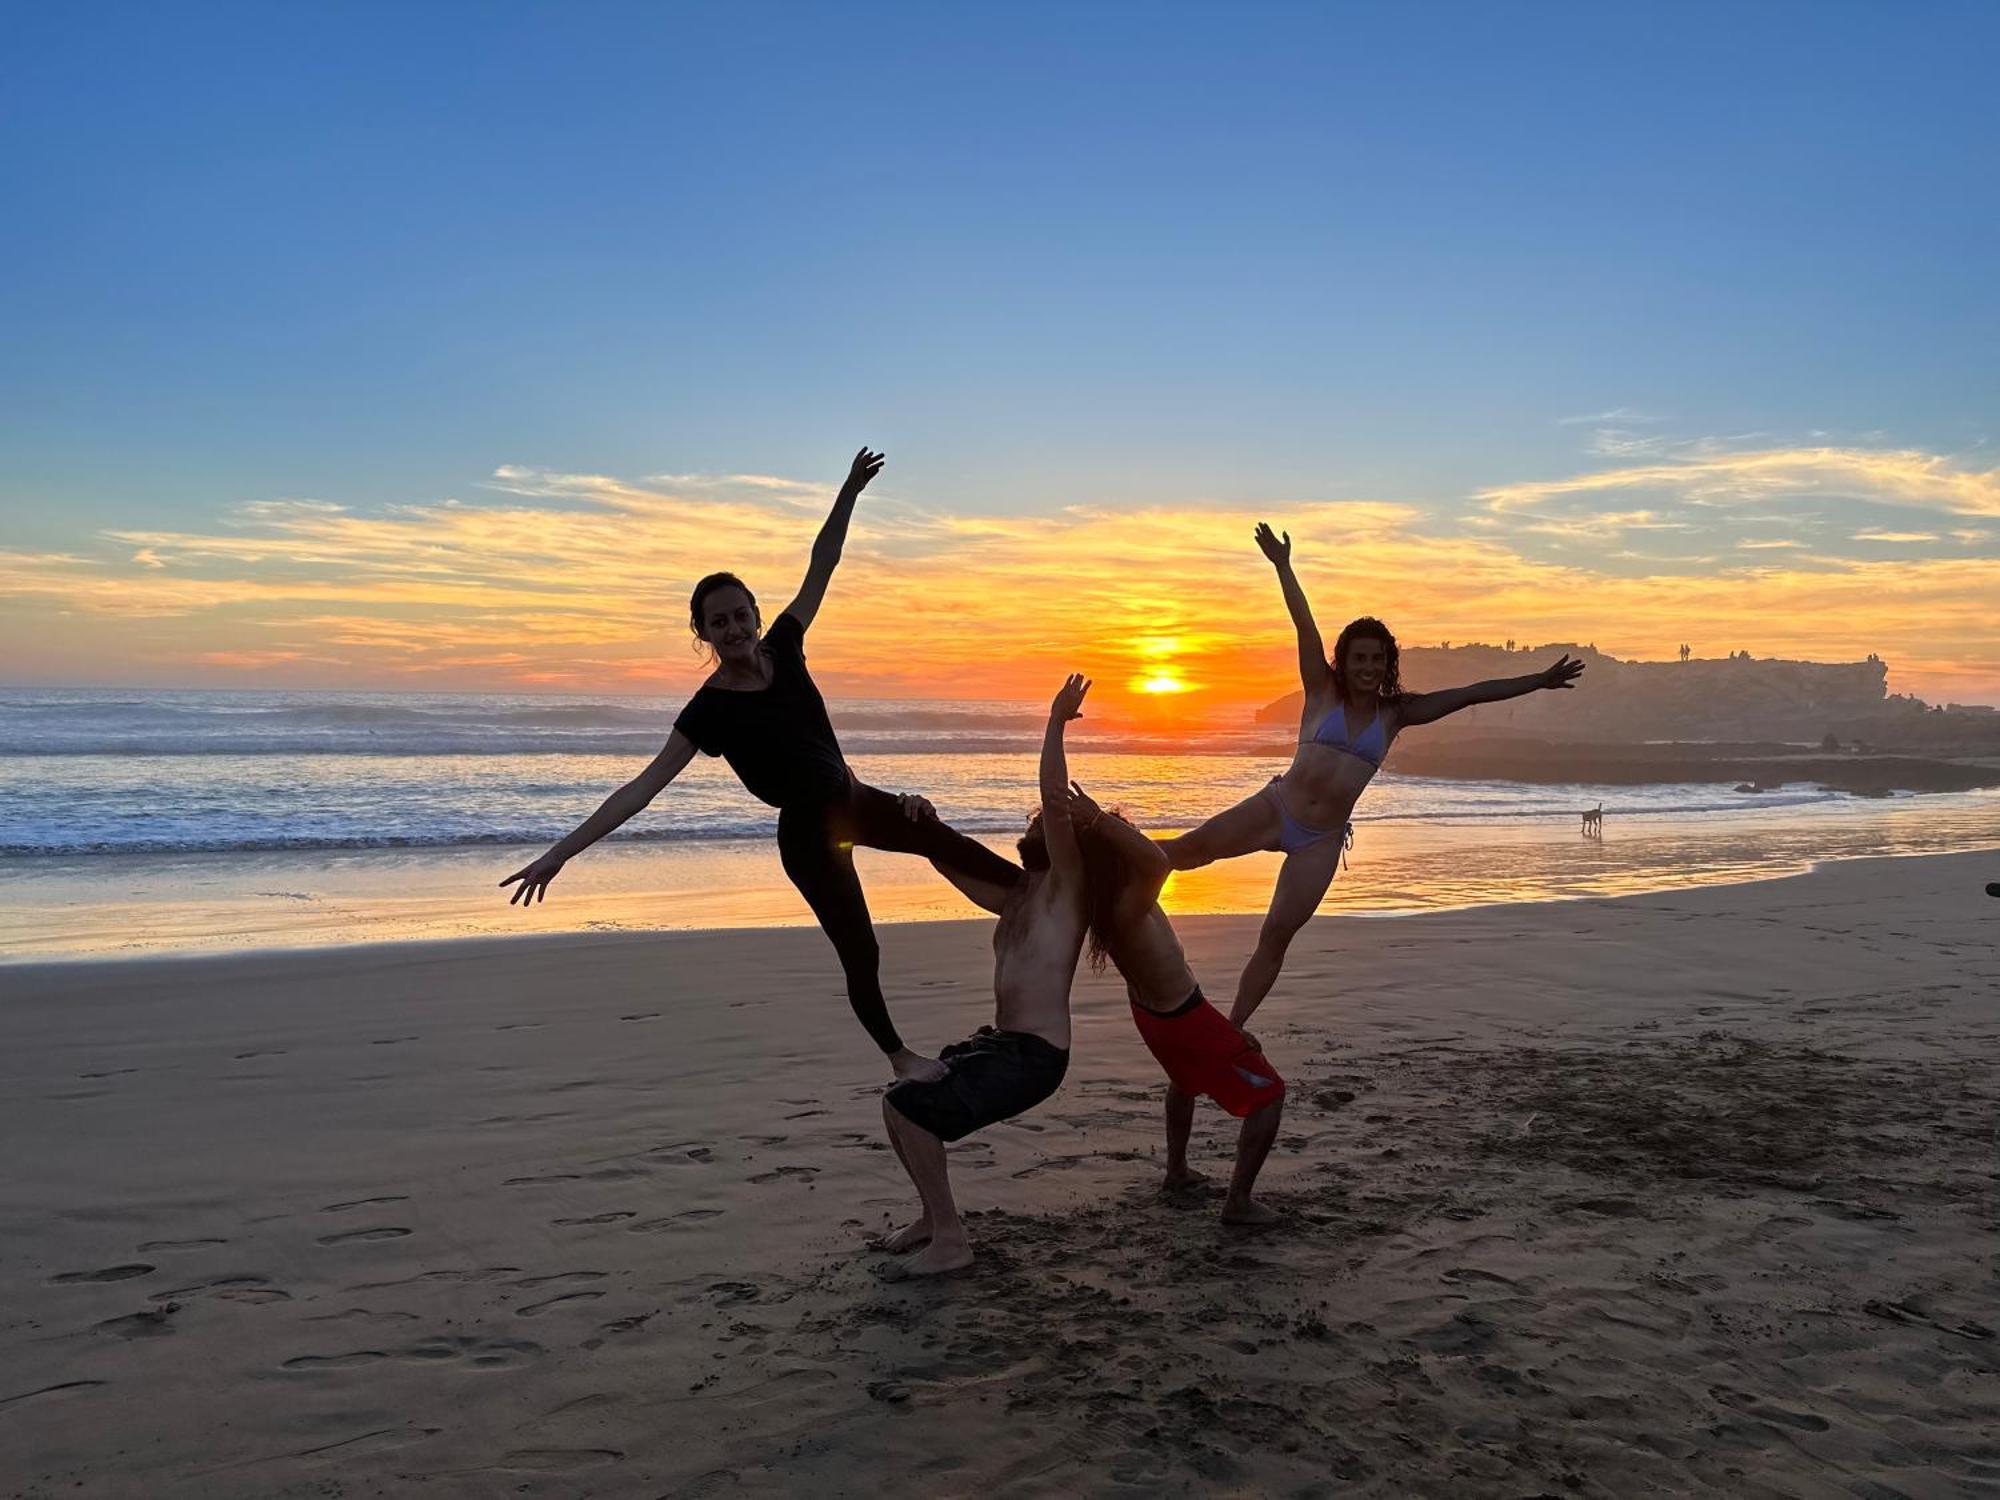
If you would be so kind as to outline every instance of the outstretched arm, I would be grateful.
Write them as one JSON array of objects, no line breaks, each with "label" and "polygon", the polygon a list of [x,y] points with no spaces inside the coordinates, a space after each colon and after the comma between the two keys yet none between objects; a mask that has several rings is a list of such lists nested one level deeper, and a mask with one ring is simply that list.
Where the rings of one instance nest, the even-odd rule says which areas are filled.
[{"label": "outstretched arm", "polygon": [[1502,701],[1540,690],[1568,690],[1586,665],[1565,655],[1558,662],[1541,672],[1515,678],[1495,679],[1446,690],[1405,696],[1397,710],[1398,722],[1404,727],[1434,722],[1452,713],[1477,704]]},{"label": "outstretched arm", "polygon": [[847,477],[813,545],[807,574],[796,595],[783,612],[791,614],[803,629],[810,626],[823,600],[833,572],[840,559],[853,509],[858,496],[883,465],[884,455],[864,447],[856,454]]},{"label": "outstretched arm", "polygon": [[[1014,886],[974,875],[935,856],[931,861],[934,869],[973,903],[996,915],[1001,913]],[[921,794],[902,793],[897,795],[898,804],[904,816],[914,823],[939,822],[935,807]],[[1018,869],[1002,858],[999,862],[1015,870],[1018,879]]]},{"label": "outstretched arm", "polygon": [[545,898],[547,885],[571,857],[598,841],[645,808],[689,764],[697,748],[694,742],[676,728],[657,757],[637,776],[609,796],[591,816],[531,864],[498,882],[502,886],[520,882],[509,904],[532,904]]},{"label": "outstretched arm", "polygon": [[1081,705],[1091,684],[1079,674],[1072,674],[1053,700],[1040,759],[1039,784],[1043,830],[1050,861],[1051,878],[1066,885],[1080,884],[1084,877],[1082,856],[1071,814],[1069,785],[1064,740],[1066,722],[1081,716]]},{"label": "outstretched arm", "polygon": [[1280,538],[1266,523],[1259,523],[1254,537],[1266,557],[1276,568],[1286,604],[1296,632],[1301,682],[1309,696],[1323,684],[1328,674],[1324,647],[1307,600],[1290,562],[1291,543],[1288,532]]}]

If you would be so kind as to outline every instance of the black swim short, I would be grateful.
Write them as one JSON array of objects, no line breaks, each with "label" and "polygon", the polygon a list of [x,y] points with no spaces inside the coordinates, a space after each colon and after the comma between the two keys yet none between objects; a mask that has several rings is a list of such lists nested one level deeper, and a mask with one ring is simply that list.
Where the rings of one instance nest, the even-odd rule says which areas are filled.
[{"label": "black swim short", "polygon": [[949,1143],[980,1129],[1022,1113],[1055,1093],[1066,1074],[1070,1053],[1037,1035],[982,1026],[972,1037],[947,1047],[938,1055],[951,1071],[939,1082],[900,1081],[887,1091],[886,1098],[906,1119]]}]

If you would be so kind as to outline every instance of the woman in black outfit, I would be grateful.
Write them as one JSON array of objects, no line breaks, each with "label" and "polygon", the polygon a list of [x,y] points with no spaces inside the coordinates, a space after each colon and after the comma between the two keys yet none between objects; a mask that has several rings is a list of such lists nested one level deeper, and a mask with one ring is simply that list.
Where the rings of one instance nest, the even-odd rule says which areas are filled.
[{"label": "woman in black outfit", "polygon": [[1014,864],[933,818],[914,820],[895,797],[859,782],[849,771],[804,658],[803,641],[839,560],[855,500],[884,463],[882,454],[860,450],[814,544],[807,578],[767,633],[752,592],[731,573],[713,573],[696,585],[691,602],[691,630],[715,653],[716,668],[681,712],[663,749],[650,765],[542,856],[499,884],[519,883],[513,903],[537,902],[566,861],[641,811],[689,764],[697,750],[724,757],[750,792],[779,809],[778,842],[783,866],[833,943],[845,971],[850,1004],[899,1077],[932,1082],[944,1076],[945,1066],[904,1046],[887,1012],[879,981],[879,950],[850,852],[855,845],[923,855],[942,869],[1006,886],[1021,874]]}]

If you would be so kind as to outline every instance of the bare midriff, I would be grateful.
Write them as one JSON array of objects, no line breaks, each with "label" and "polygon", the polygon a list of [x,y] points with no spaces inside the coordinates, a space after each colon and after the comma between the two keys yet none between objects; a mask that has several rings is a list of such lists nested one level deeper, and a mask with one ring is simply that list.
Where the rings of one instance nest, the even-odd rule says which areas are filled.
[{"label": "bare midriff", "polygon": [[1298,745],[1292,765],[1280,779],[1280,788],[1291,816],[1305,827],[1329,831],[1342,827],[1350,818],[1360,796],[1378,768],[1353,753],[1308,740]]}]

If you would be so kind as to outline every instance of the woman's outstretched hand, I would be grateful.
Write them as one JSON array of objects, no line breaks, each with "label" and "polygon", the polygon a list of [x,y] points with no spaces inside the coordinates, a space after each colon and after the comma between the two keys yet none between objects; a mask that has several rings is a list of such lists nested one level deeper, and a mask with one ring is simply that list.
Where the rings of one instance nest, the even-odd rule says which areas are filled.
[{"label": "woman's outstretched hand", "polygon": [[872,451],[864,446],[856,454],[843,488],[849,494],[858,495],[881,469],[885,461],[884,453]]},{"label": "woman's outstretched hand", "polygon": [[1081,706],[1091,684],[1080,674],[1071,674],[1053,700],[1051,714],[1052,719],[1064,722],[1082,717]]},{"label": "woman's outstretched hand", "polygon": [[510,899],[510,904],[531,905],[545,899],[546,888],[567,862],[550,854],[545,854],[529,865],[503,879],[499,884],[503,887],[516,882],[521,884]]},{"label": "woman's outstretched hand", "polygon": [[1275,566],[1282,566],[1290,561],[1291,542],[1288,531],[1281,537],[1265,523],[1259,522],[1255,532],[1255,538],[1259,547],[1268,560]]},{"label": "woman's outstretched hand", "polygon": [[1565,654],[1560,660],[1539,674],[1538,689],[1571,689],[1574,685],[1574,679],[1581,675],[1586,664]]}]

